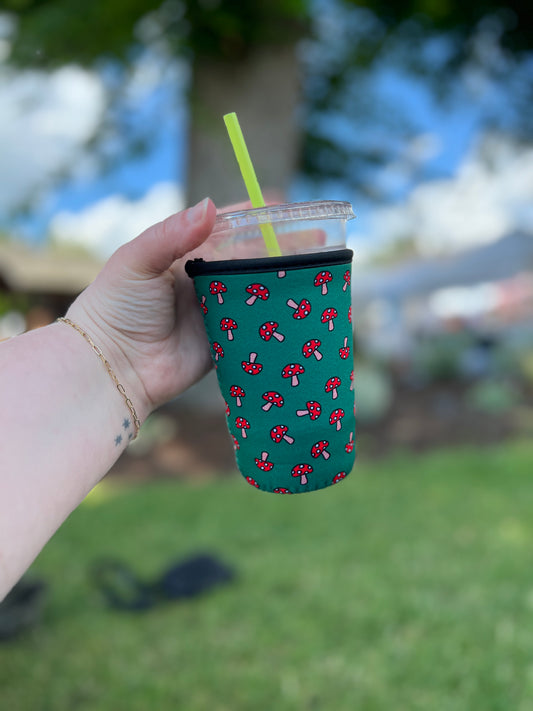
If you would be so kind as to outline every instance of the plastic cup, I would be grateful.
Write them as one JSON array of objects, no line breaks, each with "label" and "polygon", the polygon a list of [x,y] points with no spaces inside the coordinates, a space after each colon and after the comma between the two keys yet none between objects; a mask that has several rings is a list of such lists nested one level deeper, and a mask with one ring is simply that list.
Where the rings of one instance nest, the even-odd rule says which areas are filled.
[{"label": "plastic cup", "polygon": [[[187,262],[186,269],[194,284],[209,339],[220,390],[226,402],[227,423],[234,442],[237,464],[247,482],[259,489],[275,493],[300,493],[323,488],[343,480],[351,471],[355,455],[355,415],[354,411],[351,297],[351,271],[352,251],[345,248],[345,223],[354,216],[349,202],[320,201],[271,206],[219,215],[210,242],[210,261],[201,258]],[[267,257],[260,224],[272,224],[284,256]]]},{"label": "plastic cup", "polygon": [[344,248],[346,243],[346,221],[355,217],[350,203],[341,201],[314,201],[276,205],[219,214],[209,241],[210,259],[217,260],[267,257],[268,253],[261,230],[261,225],[270,224],[274,229],[282,255],[304,254],[324,250],[335,250]]}]

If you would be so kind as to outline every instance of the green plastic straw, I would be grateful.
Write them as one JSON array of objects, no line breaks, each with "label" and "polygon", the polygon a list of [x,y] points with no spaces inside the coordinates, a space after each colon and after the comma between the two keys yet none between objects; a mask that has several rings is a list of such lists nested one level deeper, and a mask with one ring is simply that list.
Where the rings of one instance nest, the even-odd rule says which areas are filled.
[{"label": "green plastic straw", "polygon": [[[265,207],[265,203],[245,141],[236,113],[235,112],[224,115],[224,120],[233,148],[253,208]],[[273,228],[270,223],[259,224],[261,230],[267,251],[269,256],[281,256],[282,254]]]}]

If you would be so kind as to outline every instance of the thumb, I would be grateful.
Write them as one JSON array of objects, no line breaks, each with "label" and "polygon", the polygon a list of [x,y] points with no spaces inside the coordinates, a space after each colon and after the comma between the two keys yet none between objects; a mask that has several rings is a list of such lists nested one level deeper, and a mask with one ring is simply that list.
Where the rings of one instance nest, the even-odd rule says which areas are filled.
[{"label": "thumb", "polygon": [[213,203],[208,197],[195,206],[174,214],[150,227],[133,240],[122,247],[118,250],[123,265],[140,276],[149,278],[164,272],[177,260],[203,243],[211,233],[216,216],[216,209]]}]

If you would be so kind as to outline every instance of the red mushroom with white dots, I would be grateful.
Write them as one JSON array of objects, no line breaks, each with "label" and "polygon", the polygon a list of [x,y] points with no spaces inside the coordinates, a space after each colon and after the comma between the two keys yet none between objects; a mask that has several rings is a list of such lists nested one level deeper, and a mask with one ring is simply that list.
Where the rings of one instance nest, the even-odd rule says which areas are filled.
[{"label": "red mushroom with white dots", "polygon": [[350,347],[346,344],[348,344],[348,340],[347,336],[344,340],[343,345],[344,346],[339,349],[339,354],[341,358],[345,360],[349,358],[350,352]]},{"label": "red mushroom with white dots", "polygon": [[353,441],[354,434],[355,433],[351,432],[350,433],[349,441],[348,441],[345,446],[345,450],[347,453],[351,453],[353,451],[354,447],[354,439]]},{"label": "red mushroom with white dots", "polygon": [[252,375],[256,375],[260,373],[263,369],[263,365],[256,362],[257,353],[252,352],[249,356],[249,361],[242,361],[241,365],[244,371],[248,374]]},{"label": "red mushroom with white dots", "polygon": [[276,406],[280,409],[284,404],[284,399],[281,394],[275,391],[267,391],[262,395],[262,399],[266,401],[262,408],[266,413],[270,410],[272,406]]},{"label": "red mushroom with white dots", "polygon": [[339,388],[341,384],[341,380],[338,376],[334,376],[329,378],[326,383],[324,388],[326,393],[332,393],[332,399],[337,399],[338,395],[338,391],[337,388]]},{"label": "red mushroom with white dots", "polygon": [[246,476],[245,478],[248,483],[253,486],[257,488],[260,488],[258,483],[250,476]]},{"label": "red mushroom with white dots", "polygon": [[346,291],[351,282],[351,274],[349,269],[347,270],[346,270],[343,276],[344,282],[343,287],[343,291]]},{"label": "red mushroom with white dots", "polygon": [[298,303],[291,299],[287,300],[287,305],[293,309],[294,309],[293,318],[297,320],[301,320],[307,317],[311,312],[311,302],[304,298]]},{"label": "red mushroom with white dots", "polygon": [[277,425],[270,430],[270,434],[271,438],[275,443],[279,443],[283,440],[290,444],[294,444],[294,438],[288,435],[288,426],[281,424]]},{"label": "red mushroom with white dots", "polygon": [[284,487],[276,487],[275,489],[274,487],[273,493],[284,494],[291,494],[292,492],[288,489]]},{"label": "red mushroom with white dots", "polygon": [[278,332],[279,323],[274,321],[268,321],[260,326],[259,330],[259,334],[263,340],[267,342],[274,338],[281,343],[284,340],[285,336]]},{"label": "red mushroom with white dots", "polygon": [[263,451],[260,458],[255,458],[255,463],[257,467],[261,470],[266,472],[271,471],[274,466],[273,462],[268,461],[268,452]]},{"label": "red mushroom with white dots", "polygon": [[296,363],[290,363],[285,366],[282,370],[282,378],[291,378],[291,386],[295,387],[299,385],[299,380],[298,376],[304,373],[305,371],[304,367],[300,364]]},{"label": "red mushroom with white dots", "polygon": [[341,420],[345,415],[345,411],[341,408],[337,408],[330,414],[329,421],[331,425],[336,424],[336,429],[338,432],[341,428],[342,424]]},{"label": "red mushroom with white dots", "polygon": [[224,357],[224,351],[222,347],[218,342],[214,341],[212,345],[213,350],[215,355],[214,356],[215,361],[218,361],[219,359]]},{"label": "red mushroom with white dots", "polygon": [[346,478],[347,474],[346,472],[342,471],[338,473],[337,473],[333,479],[331,484],[335,484]]},{"label": "red mushroom with white dots", "polygon": [[227,333],[228,340],[233,340],[234,336],[232,332],[238,328],[237,322],[233,319],[226,317],[221,319],[220,323],[220,327],[222,331]]},{"label": "red mushroom with white dots", "polygon": [[300,477],[300,484],[304,485],[308,483],[307,475],[313,473],[313,468],[311,465],[304,463],[300,463],[293,468],[291,473],[293,477]]},{"label": "red mushroom with white dots", "polygon": [[250,430],[250,423],[244,418],[240,416],[236,418],[235,423],[236,427],[240,430],[241,430],[241,434],[243,438],[247,438],[246,430]]},{"label": "red mushroom with white dots", "polygon": [[321,318],[321,322],[328,325],[328,330],[331,331],[334,329],[334,325],[333,320],[338,317],[338,313],[336,309],[332,307],[325,309],[322,314]]},{"label": "red mushroom with white dots", "polygon": [[219,304],[223,304],[224,300],[222,294],[227,292],[227,288],[224,283],[216,280],[213,280],[209,286],[209,290],[211,295],[216,295]]},{"label": "red mushroom with white dots", "polygon": [[329,445],[329,441],[325,440],[320,440],[313,445],[311,449],[311,453],[312,457],[317,458],[321,456],[326,460],[331,456],[327,449]]},{"label": "red mushroom with white dots", "polygon": [[241,407],[242,403],[242,398],[246,396],[245,390],[241,387],[237,385],[232,385],[230,389],[230,393],[231,397],[235,398],[237,407]]},{"label": "red mushroom with white dots", "polygon": [[318,273],[314,280],[314,286],[316,287],[320,286],[322,295],[326,295],[328,292],[328,285],[332,280],[332,276],[331,272],[325,270]]},{"label": "red mushroom with white dots", "polygon": [[321,360],[323,356],[319,349],[321,345],[321,341],[317,339],[311,339],[304,344],[302,348],[302,352],[305,358],[309,358],[313,355],[317,361]]},{"label": "red mushroom with white dots", "polygon": [[256,301],[258,299],[265,301],[269,298],[270,294],[269,290],[263,284],[257,283],[253,283],[246,287],[246,292],[250,295],[246,302],[247,305],[253,305]]},{"label": "red mushroom with white dots", "polygon": [[319,418],[321,414],[322,410],[320,403],[313,401],[306,401],[306,410],[297,410],[296,412],[297,416],[301,417],[309,415],[310,419],[313,421]]}]

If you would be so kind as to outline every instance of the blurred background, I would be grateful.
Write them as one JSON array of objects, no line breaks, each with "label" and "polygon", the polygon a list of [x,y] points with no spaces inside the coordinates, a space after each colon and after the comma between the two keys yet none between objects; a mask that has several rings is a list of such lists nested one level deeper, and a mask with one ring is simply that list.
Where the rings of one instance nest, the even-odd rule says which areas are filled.
[{"label": "blurred background", "polygon": [[[357,218],[348,224],[348,244],[354,251],[353,280],[358,463],[350,482],[301,502],[269,502],[239,482],[214,376],[153,415],[109,475],[45,550],[35,569],[50,581],[50,600],[39,628],[0,650],[0,677],[11,709],[136,709],[155,702],[162,709],[356,709],[528,709],[533,707],[532,583],[524,575],[533,538],[527,505],[532,499],[533,341],[533,19],[526,0],[366,0],[94,0],[82,7],[74,0],[0,0],[0,340],[53,321],[97,273],[113,250],[154,222],[209,195],[221,206],[247,198],[221,116],[237,111],[264,192],[284,202],[334,198],[352,202]],[[90,591],[86,573],[90,559],[111,552],[139,565],[145,576],[199,544],[220,549],[268,590],[268,605],[260,589],[219,593],[204,608],[167,609],[142,620],[114,617]],[[51,681],[47,654],[61,665],[74,640],[86,650],[70,660],[67,679]],[[326,611],[338,579],[352,602],[346,618]],[[116,659],[106,668],[98,658],[110,625],[117,625]],[[165,630],[192,635],[193,619],[202,631],[183,648],[173,646]],[[20,677],[29,654],[39,672],[31,689]],[[288,646],[267,625],[279,614],[287,630]],[[254,637],[267,650],[266,679]],[[318,516],[336,520],[330,530],[316,523]],[[328,680],[333,680],[338,695],[328,703]],[[178,683],[174,676],[178,662],[186,671]],[[294,557],[302,562],[295,585]],[[64,570],[67,589],[56,590]]]}]

